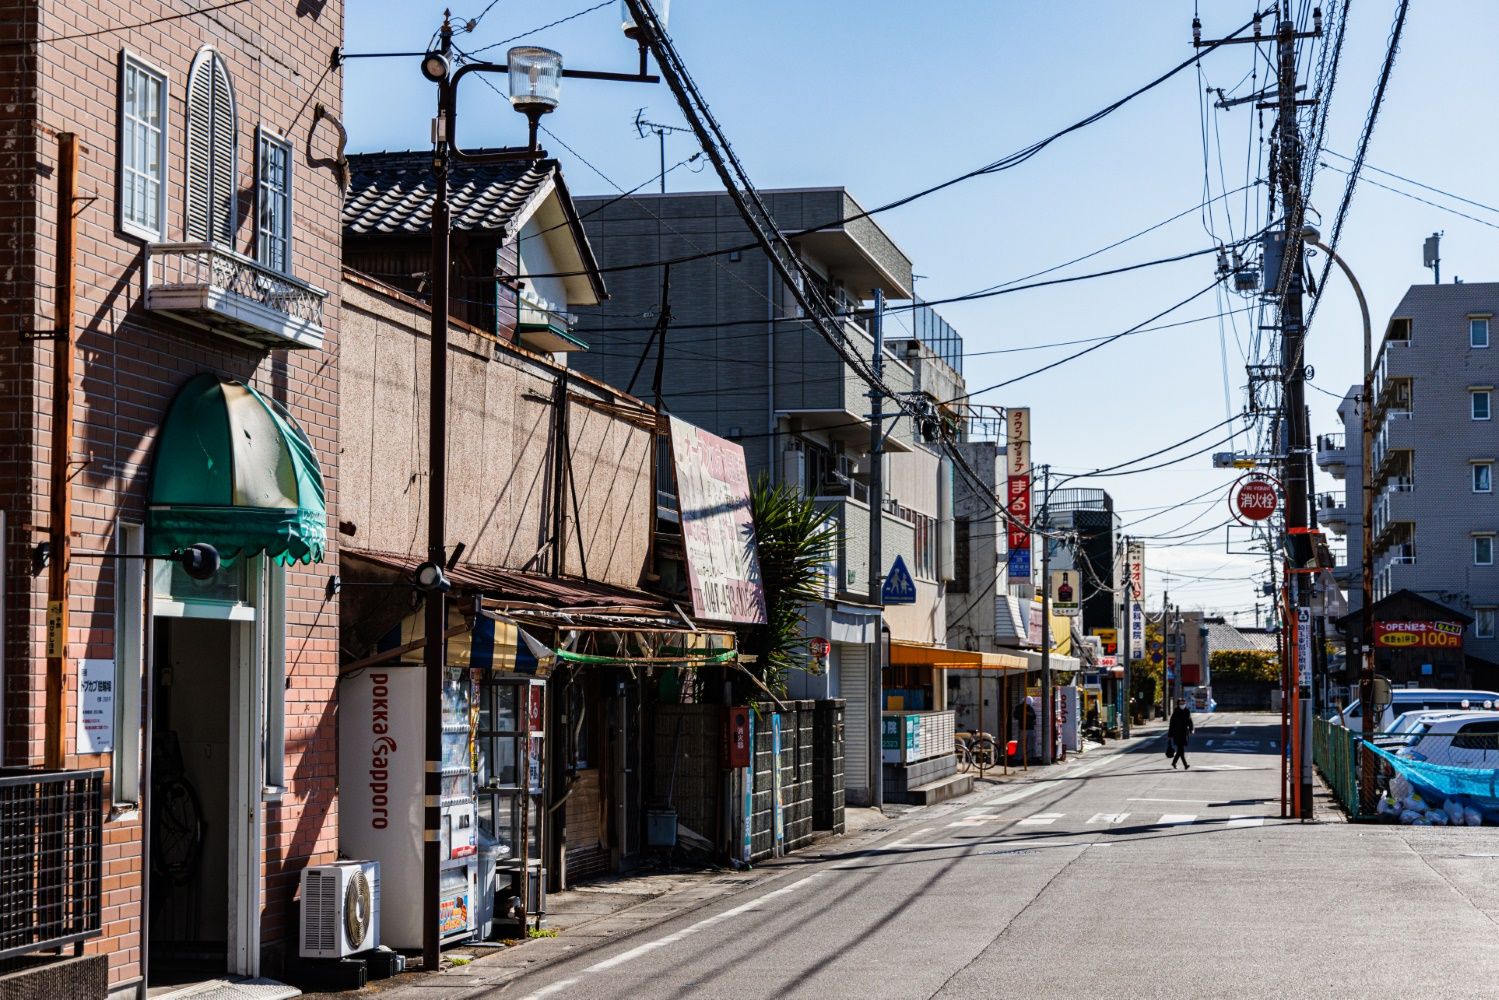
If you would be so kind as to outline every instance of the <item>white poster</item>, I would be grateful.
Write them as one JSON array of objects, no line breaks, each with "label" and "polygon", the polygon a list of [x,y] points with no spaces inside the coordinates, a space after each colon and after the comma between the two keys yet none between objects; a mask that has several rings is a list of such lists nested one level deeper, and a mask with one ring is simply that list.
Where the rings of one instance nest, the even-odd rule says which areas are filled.
[{"label": "white poster", "polygon": [[1135,661],[1144,659],[1146,642],[1145,619],[1143,607],[1140,603],[1132,601],[1130,615],[1130,660]]},{"label": "white poster", "polygon": [[759,624],[768,621],[750,505],[750,487],[743,447],[671,416],[670,420],[673,463],[694,615],[708,621]]},{"label": "white poster", "polygon": [[76,753],[81,754],[95,754],[112,752],[114,744],[114,693],[115,667],[113,659],[84,659],[79,662],[76,732]]},{"label": "white poster", "polygon": [[1077,617],[1081,615],[1081,605],[1082,599],[1080,574],[1071,570],[1052,570],[1051,575],[1051,597],[1050,612],[1056,615],[1070,617]]}]

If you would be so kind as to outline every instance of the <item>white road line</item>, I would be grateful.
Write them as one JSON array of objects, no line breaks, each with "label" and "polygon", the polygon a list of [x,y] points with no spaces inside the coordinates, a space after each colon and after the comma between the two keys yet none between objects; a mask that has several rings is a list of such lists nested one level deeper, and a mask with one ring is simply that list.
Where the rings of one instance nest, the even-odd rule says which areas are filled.
[{"label": "white road line", "polygon": [[1157,822],[1157,825],[1184,825],[1194,823],[1197,818],[1197,814],[1163,814]]},{"label": "white road line", "polygon": [[991,815],[984,815],[960,819],[947,824],[947,828],[964,827],[975,827],[982,826],[994,821],[998,817]]},{"label": "white road line", "polygon": [[755,899],[707,918],[676,932],[648,942],[596,963],[582,970],[586,973],[604,972],[634,960],[653,951],[682,940],[691,935],[739,915],[759,909],[769,901],[795,891],[815,880],[825,876],[828,872],[817,872],[780,889],[769,892]]},{"label": "white road line", "polygon": [[1255,827],[1262,826],[1264,822],[1264,816],[1253,816],[1237,814],[1231,814],[1230,818],[1227,824],[1228,827]]},{"label": "white road line", "polygon": [[1187,803],[1192,804],[1209,804],[1212,800],[1208,800],[1177,798],[1159,798],[1129,797],[1127,801],[1158,802]]},{"label": "white road line", "polygon": [[1011,804],[1048,789],[1049,782],[1041,782],[1036,784],[1029,785],[987,801],[985,805],[998,806]]},{"label": "white road line", "polygon": [[1032,826],[1049,825],[1055,823],[1058,819],[1062,818],[1064,814],[1060,813],[1041,813],[1021,820],[1018,825],[1025,826]]},{"label": "white road line", "polygon": [[577,983],[578,979],[565,979],[545,986],[519,999],[520,1000],[539,1000],[557,993]]},{"label": "white road line", "polygon": [[1128,813],[1100,813],[1095,815],[1088,820],[1089,823],[1099,823],[1109,825],[1122,823],[1130,814]]}]

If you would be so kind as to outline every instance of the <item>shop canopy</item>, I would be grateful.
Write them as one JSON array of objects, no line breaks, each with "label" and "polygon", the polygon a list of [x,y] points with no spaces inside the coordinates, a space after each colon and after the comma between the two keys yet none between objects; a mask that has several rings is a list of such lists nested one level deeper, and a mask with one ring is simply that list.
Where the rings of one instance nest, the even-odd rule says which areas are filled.
[{"label": "shop canopy", "polygon": [[302,429],[286,410],[248,385],[206,373],[193,377],[179,390],[166,415],[156,447],[151,474],[147,526],[149,550],[161,555],[199,543],[212,544],[226,562],[263,553],[279,564],[321,562],[326,547],[326,514],[322,476],[314,449]]},{"label": "shop canopy", "polygon": [[1020,672],[1026,670],[1026,662],[1023,657],[1011,654],[961,650],[892,640],[889,645],[889,666],[924,666],[940,669],[967,669],[1006,670]]},{"label": "shop canopy", "polygon": [[[1064,672],[1075,672],[1081,669],[1081,662],[1078,658],[1053,652],[1049,657],[1049,668],[1051,673]],[[1028,650],[1021,653],[1027,661],[1029,671],[1039,671],[1043,669],[1043,658],[1041,652]]]}]

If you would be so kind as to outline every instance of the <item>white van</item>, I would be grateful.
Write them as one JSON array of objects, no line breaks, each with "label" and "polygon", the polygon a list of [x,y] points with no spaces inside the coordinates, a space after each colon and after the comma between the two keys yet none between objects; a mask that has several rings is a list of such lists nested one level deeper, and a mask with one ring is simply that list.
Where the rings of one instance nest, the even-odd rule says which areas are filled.
[{"label": "white van", "polygon": [[[1376,721],[1375,732],[1387,732],[1397,716],[1407,712],[1425,710],[1436,711],[1484,710],[1486,701],[1491,706],[1499,706],[1499,692],[1479,690],[1409,688],[1397,688],[1392,691],[1392,702]],[[1357,731],[1362,730],[1362,708],[1360,700],[1355,700],[1340,712],[1334,712],[1329,718],[1332,723]]]}]

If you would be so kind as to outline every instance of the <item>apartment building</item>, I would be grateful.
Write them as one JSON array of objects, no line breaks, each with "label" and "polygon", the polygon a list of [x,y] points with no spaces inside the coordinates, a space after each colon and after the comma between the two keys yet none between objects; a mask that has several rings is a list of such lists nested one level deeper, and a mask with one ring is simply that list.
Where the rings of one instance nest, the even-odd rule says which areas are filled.
[{"label": "apartment building", "polygon": [[[1389,617],[1380,611],[1411,603],[1401,592],[1420,599],[1421,616],[1442,618],[1462,628],[1462,650],[1468,660],[1499,662],[1496,614],[1499,609],[1499,571],[1494,554],[1499,526],[1499,497],[1495,494],[1494,472],[1499,450],[1494,411],[1499,374],[1499,344],[1495,344],[1494,315],[1499,305],[1499,282],[1412,285],[1392,312],[1375,360],[1371,474],[1373,486],[1373,595],[1377,622]],[[1342,481],[1343,495],[1323,495],[1318,502],[1320,520],[1335,531],[1348,532],[1348,559],[1336,574],[1349,591],[1350,605],[1357,608],[1362,554],[1359,542],[1361,494],[1359,389],[1354,388],[1338,408],[1343,434],[1321,436],[1317,443],[1317,465]],[[1432,664],[1416,663],[1414,680],[1433,680]],[[1376,634],[1376,656],[1386,653]]]},{"label": "apartment building", "polygon": [[[608,279],[612,299],[598,309],[580,309],[574,332],[588,347],[569,356],[572,367],[648,400],[658,396],[668,412],[744,446],[751,477],[796,485],[827,507],[840,534],[825,601],[809,610],[808,631],[831,642],[829,657],[802,696],[847,698],[846,731],[870,733],[870,741],[847,740],[845,766],[849,802],[868,801],[877,775],[870,652],[885,625],[893,642],[940,648],[946,642],[944,551],[950,551],[951,466],[925,438],[935,439],[942,416],[936,405],[961,393],[961,341],[950,328],[923,342],[922,327],[886,319],[885,379],[897,394],[930,404],[933,421],[923,428],[904,418],[887,425],[882,546],[886,571],[899,556],[915,580],[916,603],[880,611],[879,585],[869,573],[870,404],[865,383],[803,318],[794,296],[759,250],[728,196],[717,192],[577,198],[589,241]],[[768,190],[761,196],[812,272],[812,279],[840,310],[848,343],[867,359],[874,354],[869,303],[877,288],[890,300],[910,300],[912,277],[909,258],[843,188]],[[669,320],[664,337],[656,340],[669,261]],[[940,699],[929,678],[910,697]]]},{"label": "apartment building", "polygon": [[[38,837],[65,824],[70,836],[26,851],[9,839],[6,866],[33,857],[31,876],[0,883],[0,961],[67,944],[84,954],[28,967],[36,996],[99,996],[95,987],[145,997],[147,984],[276,970],[303,866],[336,858],[334,711],[338,612],[324,560],[337,560],[338,370],[341,78],[329,63],[342,39],[343,3],[215,5],[191,11],[161,0],[92,4],[29,0],[0,4],[4,154],[0,161],[4,348],[0,348],[0,487],[5,583],[0,690],[5,822]],[[196,564],[176,556],[196,544],[205,548]]]}]

